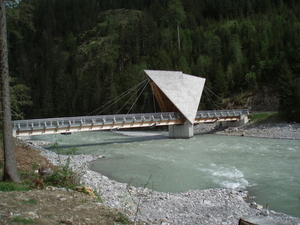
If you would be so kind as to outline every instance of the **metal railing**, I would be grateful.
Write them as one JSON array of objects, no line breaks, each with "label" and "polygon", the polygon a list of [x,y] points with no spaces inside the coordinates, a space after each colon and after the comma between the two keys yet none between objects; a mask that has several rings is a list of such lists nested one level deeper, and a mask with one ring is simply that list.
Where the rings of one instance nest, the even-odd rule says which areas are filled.
[{"label": "metal railing", "polygon": [[[89,126],[94,126],[98,125],[99,129],[100,129],[102,125],[102,129],[109,129],[108,127],[113,127],[114,124],[129,124],[140,123],[138,124],[146,123],[150,125],[156,124],[160,124],[162,125],[167,123],[158,123],[164,121],[178,121],[179,124],[181,119],[183,121],[185,118],[181,116],[179,112],[164,112],[160,113],[152,113],[130,114],[103,115],[93,116],[70,117],[56,118],[33,119],[29,120],[13,120],[13,129],[17,132],[39,130],[47,130],[51,129],[54,130],[60,128],[67,128]],[[236,117],[249,114],[249,110],[245,109],[239,110],[223,110],[199,111],[197,112],[195,121],[201,119],[206,119],[215,118],[216,120],[220,118],[229,118]],[[110,125],[112,126],[107,126],[104,128],[104,125]]]},{"label": "metal railing", "polygon": [[106,124],[123,123],[131,121],[131,122],[154,121],[168,120],[173,118],[178,118],[179,114],[174,112],[170,112],[166,113],[155,113],[133,114],[127,114],[107,115],[89,116],[75,117],[53,118],[36,119],[26,120],[14,120],[13,122],[15,130],[21,130],[25,129],[25,130],[37,128],[45,128],[43,129],[52,128],[63,127],[76,126],[89,125],[102,124]]},{"label": "metal railing", "polygon": [[198,111],[196,115],[196,119],[199,118],[219,118],[234,117],[238,116],[247,115],[249,114],[249,110],[247,109],[236,109],[232,110],[218,110],[202,111]]}]

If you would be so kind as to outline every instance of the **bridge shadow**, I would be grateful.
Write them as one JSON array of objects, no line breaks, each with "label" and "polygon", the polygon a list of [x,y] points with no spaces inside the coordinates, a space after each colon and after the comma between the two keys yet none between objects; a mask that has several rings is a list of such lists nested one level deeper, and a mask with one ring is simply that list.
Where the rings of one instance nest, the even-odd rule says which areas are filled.
[{"label": "bridge shadow", "polygon": [[[72,145],[67,145],[59,144],[59,149],[60,148],[71,148],[96,146],[103,146],[115,144],[123,144],[137,142],[143,142],[152,140],[165,139],[169,139],[169,137],[164,135],[151,135],[147,136],[134,136],[126,138],[127,139],[117,138],[111,139],[105,142],[97,143],[92,143]],[[50,147],[45,147],[46,149],[51,150],[57,149],[58,147],[52,146],[48,146]],[[125,135],[123,136],[127,136],[129,135]]]}]

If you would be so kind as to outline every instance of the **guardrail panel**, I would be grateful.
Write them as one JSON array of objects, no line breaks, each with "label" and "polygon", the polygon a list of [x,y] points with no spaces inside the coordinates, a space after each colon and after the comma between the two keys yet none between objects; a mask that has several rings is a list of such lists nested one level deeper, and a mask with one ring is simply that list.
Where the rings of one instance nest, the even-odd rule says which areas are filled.
[{"label": "guardrail panel", "polygon": [[[125,124],[132,124],[137,123],[141,126],[149,126],[157,124],[162,124],[166,125],[171,124],[170,121],[173,121],[172,124],[175,124],[185,120],[185,118],[182,118],[178,112],[163,112],[159,113],[152,113],[130,114],[104,115],[93,116],[77,117],[49,118],[40,119],[22,120],[17,120],[13,121],[13,129],[17,131],[27,131],[33,133],[34,130],[51,130],[55,132],[55,130],[64,130],[64,128],[71,130],[71,128],[75,129],[81,129],[85,126],[85,130],[89,130],[88,127],[92,130],[93,126],[97,126],[99,130],[105,126],[105,129],[110,129],[107,127],[115,127],[111,125],[119,124],[119,127],[121,127]],[[243,115],[249,115],[249,109],[235,109],[233,110],[217,110],[199,111],[197,112],[195,122],[204,119],[203,121],[215,118],[217,119],[222,118],[228,118],[235,117]]]}]

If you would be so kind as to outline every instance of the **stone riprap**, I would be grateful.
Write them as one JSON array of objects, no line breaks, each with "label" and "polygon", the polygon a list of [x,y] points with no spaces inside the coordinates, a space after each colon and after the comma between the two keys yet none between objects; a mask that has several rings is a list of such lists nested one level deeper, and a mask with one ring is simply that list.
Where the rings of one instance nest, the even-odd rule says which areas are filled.
[{"label": "stone riprap", "polygon": [[248,193],[229,189],[222,188],[202,190],[193,190],[180,193],[169,193],[157,192],[147,188],[137,188],[124,183],[120,183],[89,169],[89,163],[95,160],[100,160],[104,156],[82,155],[68,156],[60,155],[42,148],[35,143],[32,147],[38,150],[54,164],[59,165],[65,165],[70,158],[70,168],[77,173],[83,184],[90,186],[101,196],[104,204],[110,207],[121,209],[127,213],[132,220],[140,220],[145,221],[151,224],[171,225],[193,224],[236,225],[241,217],[258,216],[274,221],[274,224],[287,224],[300,225],[300,219],[265,209],[254,203],[247,203]]},{"label": "stone riprap", "polygon": [[235,129],[231,127],[226,129],[222,132],[217,132],[217,134],[233,135],[244,136],[255,137],[266,138],[283,139],[300,140],[300,124],[298,123],[293,123],[289,124],[262,124],[258,126],[255,126],[247,125],[235,128]]},{"label": "stone riprap", "polygon": [[256,137],[261,138],[284,139],[296,140],[300,140],[300,123],[284,123],[276,124],[272,123],[260,124],[248,124],[238,127],[232,127],[222,128],[220,123],[212,123],[210,124],[200,124],[194,127],[195,134],[200,133],[211,133],[223,135],[234,136]]}]

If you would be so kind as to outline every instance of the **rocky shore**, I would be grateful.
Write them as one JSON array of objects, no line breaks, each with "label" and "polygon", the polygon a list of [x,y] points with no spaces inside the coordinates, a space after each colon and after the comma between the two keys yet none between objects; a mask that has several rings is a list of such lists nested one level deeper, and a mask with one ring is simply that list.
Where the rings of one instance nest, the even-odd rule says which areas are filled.
[{"label": "rocky shore", "polygon": [[220,135],[240,136],[251,137],[264,138],[281,139],[300,140],[300,123],[281,123],[253,124],[247,124],[243,126],[238,127],[234,127],[222,128],[219,123],[213,123],[209,124],[200,124],[195,127],[195,133],[201,134],[202,133],[212,133]]},{"label": "rocky shore", "polygon": [[[103,156],[81,155],[71,156],[57,155],[56,153],[46,150],[34,143],[30,143],[54,164],[59,165],[64,165],[70,156],[70,166],[79,176],[84,184],[92,187],[102,198],[104,204],[110,207],[121,209],[127,213],[132,220],[140,220],[145,221],[151,224],[159,224],[163,225],[174,224],[218,224],[222,225],[237,224],[241,217],[252,217],[264,221],[263,224],[287,224],[300,225],[300,219],[270,210],[266,209],[250,200],[247,191],[239,191],[223,188],[203,190],[194,190],[181,193],[166,193],[158,192],[145,188],[136,188],[128,184],[117,182],[89,169],[89,163],[95,160],[101,160]],[[255,134],[260,137],[289,137],[289,139],[300,139],[300,124],[291,124],[275,126],[253,127],[246,126],[235,129],[229,128],[222,130],[212,124],[204,128],[196,127],[196,133],[208,132],[227,135],[251,136]]]}]

